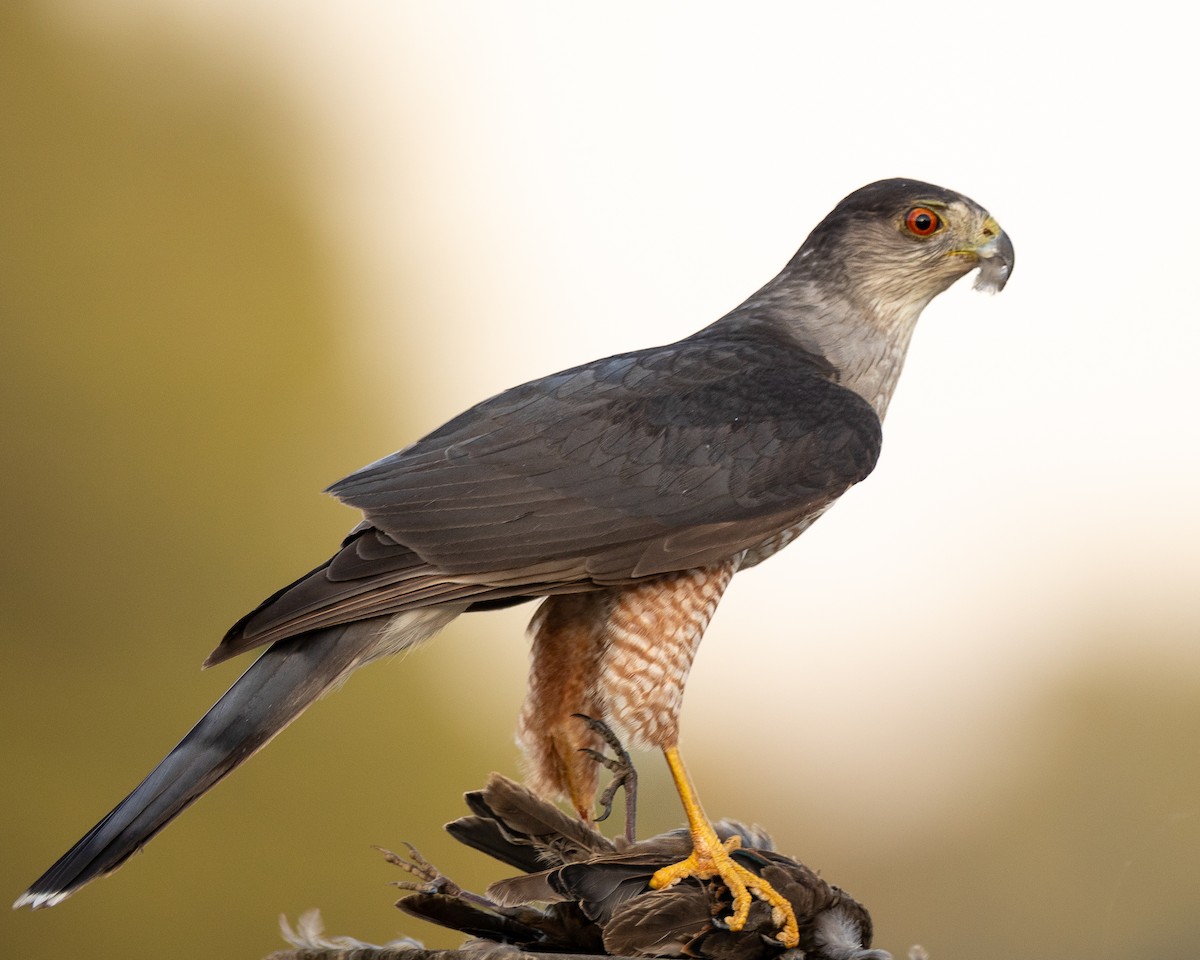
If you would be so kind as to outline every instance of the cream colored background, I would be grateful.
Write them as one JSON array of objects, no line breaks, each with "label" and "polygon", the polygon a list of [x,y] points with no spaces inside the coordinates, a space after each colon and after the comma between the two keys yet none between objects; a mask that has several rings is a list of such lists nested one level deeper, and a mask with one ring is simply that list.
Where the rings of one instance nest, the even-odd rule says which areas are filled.
[{"label": "cream colored background", "polygon": [[[1188,27],[1162,4],[1069,16],[1050,5],[700,4],[68,1],[6,4],[0,16],[0,357],[3,372],[2,880],[12,898],[135,783],[235,676],[238,666],[194,670],[228,624],[269,591],[320,560],[355,519],[319,489],[507,385],[595,356],[677,338],[716,318],[770,277],[841,195],[880,176],[912,176],[960,189],[988,207],[1015,239],[1018,267],[1004,295],[985,299],[961,283],[927,310],[888,422],[878,471],[787,553],[737,580],[711,630],[689,687],[684,744],[709,811],[766,823],[782,845],[867,902],[886,949],[923,942],[937,960],[965,957],[1193,957],[1200,932],[1200,631],[1196,414],[1194,60]],[[523,685],[525,609],[463,620],[422,653],[363,673],[172,826],[129,866],[52,911],[0,917],[0,952],[10,957],[258,957],[279,946],[274,917],[320,905],[332,931],[380,941],[404,929],[438,946],[456,942],[391,910],[393,873],[368,847],[411,840],[455,878],[478,888],[502,872],[456,850],[438,827],[491,769],[517,772],[511,729]],[[646,829],[678,822],[656,757],[642,757]]]}]

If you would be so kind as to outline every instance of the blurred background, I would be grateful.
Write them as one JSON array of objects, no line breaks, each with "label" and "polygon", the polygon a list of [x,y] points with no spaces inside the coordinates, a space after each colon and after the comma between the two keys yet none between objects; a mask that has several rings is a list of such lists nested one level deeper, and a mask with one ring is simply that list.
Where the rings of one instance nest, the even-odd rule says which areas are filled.
[{"label": "blurred background", "polygon": [[[903,175],[945,184],[985,204],[1015,239],[1019,262],[1008,291],[987,299],[962,282],[927,309],[891,412],[879,469],[790,550],[737,580],[710,630],[689,686],[683,745],[709,812],[766,824],[781,845],[870,906],[881,946],[901,954],[919,941],[934,957],[1194,958],[1200,935],[1200,437],[1195,418],[1198,334],[1193,33],[1157,2],[1077,17],[1045,4],[837,4],[607,4],[230,0],[11,1],[0,6],[0,404],[3,473],[0,887],[14,897],[149,771],[242,668],[197,669],[228,625],[275,588],[323,559],[357,517],[319,491],[496,390],[592,357],[679,338],[718,317],[772,276],[838,198],[870,180]],[[527,608],[465,618],[413,656],[363,671],[185,815],[120,872],[50,911],[0,915],[3,957],[257,958],[281,946],[276,916],[321,907],[329,931],[379,942],[405,932],[442,947],[459,941],[394,911],[396,873],[369,846],[412,843],[459,882],[478,889],[504,871],[458,850],[441,829],[490,770],[518,773],[512,729],[525,677]],[[682,821],[656,755],[641,756],[645,832]],[[752,722],[717,706],[730,686],[758,711]]]}]

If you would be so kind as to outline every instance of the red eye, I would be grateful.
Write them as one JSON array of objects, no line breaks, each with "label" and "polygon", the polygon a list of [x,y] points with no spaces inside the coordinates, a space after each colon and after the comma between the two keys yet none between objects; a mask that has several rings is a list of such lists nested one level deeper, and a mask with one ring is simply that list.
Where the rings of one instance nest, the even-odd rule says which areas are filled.
[{"label": "red eye", "polygon": [[909,211],[904,222],[908,230],[913,234],[920,237],[930,236],[941,228],[942,224],[940,217],[930,209],[923,207],[916,207]]}]

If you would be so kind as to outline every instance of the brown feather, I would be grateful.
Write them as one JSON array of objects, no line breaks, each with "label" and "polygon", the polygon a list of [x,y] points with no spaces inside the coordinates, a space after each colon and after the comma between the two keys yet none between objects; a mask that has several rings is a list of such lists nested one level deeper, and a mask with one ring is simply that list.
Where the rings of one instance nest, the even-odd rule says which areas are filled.
[{"label": "brown feather", "polygon": [[[746,927],[737,933],[726,928],[721,919],[729,913],[729,897],[720,883],[689,880],[661,890],[649,890],[649,879],[656,871],[689,853],[692,842],[686,830],[677,830],[634,843],[613,843],[511,780],[493,774],[483,790],[467,795],[475,816],[458,821],[474,823],[466,842],[509,864],[533,850],[542,852],[535,865],[526,861],[525,874],[494,883],[487,891],[493,902],[480,904],[468,893],[465,907],[419,893],[400,902],[404,910],[497,943],[508,943],[530,951],[596,952],[637,957],[686,956],[708,960],[772,960],[784,953],[770,908],[755,900]],[[802,954],[810,960],[887,960],[887,953],[870,949],[871,923],[867,911],[845,892],[829,884],[802,863],[776,852],[768,834],[728,820],[715,825],[721,839],[737,836],[744,846],[733,853],[738,862],[766,878],[792,904],[799,922]]]}]

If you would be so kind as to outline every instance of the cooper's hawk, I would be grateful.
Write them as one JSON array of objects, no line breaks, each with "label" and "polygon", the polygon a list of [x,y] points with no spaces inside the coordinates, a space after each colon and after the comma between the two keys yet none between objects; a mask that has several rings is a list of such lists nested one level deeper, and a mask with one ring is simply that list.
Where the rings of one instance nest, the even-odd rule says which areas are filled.
[{"label": "cooper's hawk", "polygon": [[1011,242],[985,210],[959,193],[916,181],[886,180],[858,189],[835,207],[776,278],[725,317],[682,341],[602,359],[519,386],[479,404],[410,446],[353,474],[329,489],[365,516],[330,560],[278,592],[233,626],[207,662],[216,663],[258,646],[267,650],[139,786],[37,881],[16,905],[55,905],[91,879],[114,870],[194,800],[275,735],[319,696],[364,663],[418,644],[464,612],[546,597],[534,618],[531,678],[519,730],[531,784],[546,795],[566,797],[586,820],[597,789],[595,766],[579,749],[601,746],[575,713],[606,719],[633,744],[663,749],[686,811],[695,850],[686,860],[655,875],[658,888],[687,875],[720,876],[735,896],[734,929],[744,923],[753,893],[777,908],[783,942],[796,943],[795,917],[771,887],[735,862],[703,813],[678,754],[678,718],[686,677],[702,634],[734,572],[762,561],[796,537],[876,464],[885,414],[917,316],[931,299],[977,266],[980,286],[1000,290],[1014,262]]}]

